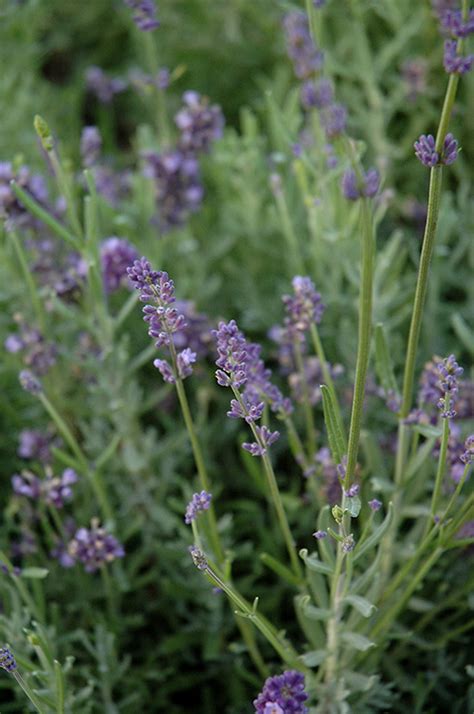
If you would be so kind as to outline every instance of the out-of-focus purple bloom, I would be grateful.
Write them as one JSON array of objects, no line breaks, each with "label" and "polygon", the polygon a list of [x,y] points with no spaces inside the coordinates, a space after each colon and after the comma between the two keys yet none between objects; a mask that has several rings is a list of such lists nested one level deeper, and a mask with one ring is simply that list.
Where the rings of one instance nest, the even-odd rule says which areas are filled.
[{"label": "out-of-focus purple bloom", "polygon": [[316,108],[321,109],[329,106],[333,102],[334,96],[334,89],[331,81],[323,78],[316,82],[312,80],[307,80],[302,84],[300,96],[302,105],[306,109]]},{"label": "out-of-focus purple bloom", "polygon": [[325,6],[326,2],[326,0],[313,0],[313,4],[316,9],[319,9]]},{"label": "out-of-focus purple bloom", "polygon": [[189,551],[191,555],[194,565],[200,570],[207,570],[208,566],[207,560],[205,554],[196,546],[193,545],[189,547]]},{"label": "out-of-focus purple bloom", "polygon": [[15,658],[12,653],[10,649],[6,647],[2,647],[0,650],[0,667],[10,673],[17,669],[17,664]]},{"label": "out-of-focus purple bloom", "polygon": [[146,92],[148,88],[153,87],[160,90],[164,90],[168,88],[170,83],[170,72],[168,68],[164,67],[159,70],[157,74],[153,76],[147,74],[140,70],[132,70],[128,75],[131,86],[141,92]]},{"label": "out-of-focus purple bloom", "polygon": [[96,126],[85,126],[82,131],[80,144],[80,148],[82,163],[84,167],[89,168],[97,164],[100,154],[102,146],[102,139],[99,130]]},{"label": "out-of-focus purple bloom", "polygon": [[13,474],[11,481],[13,490],[15,494],[29,498],[33,500],[38,500],[41,496],[41,480],[31,472],[25,471],[20,475],[18,474]]},{"label": "out-of-focus purple bloom", "polygon": [[314,538],[318,539],[316,540],[321,540],[327,537],[327,531],[323,530],[318,530],[312,534]]},{"label": "out-of-focus purple bloom", "polygon": [[285,326],[287,330],[298,332],[305,332],[310,329],[311,325],[320,323],[325,310],[325,306],[322,301],[320,293],[316,291],[314,283],[309,277],[295,276],[292,281],[294,295],[284,295],[282,298],[287,315],[285,322]]},{"label": "out-of-focus purple bloom", "polygon": [[179,150],[175,150],[160,154],[155,152],[147,152],[145,156],[146,166],[144,174],[155,182],[155,196],[158,212],[158,221],[161,228],[165,231],[177,226],[184,224],[188,217],[199,209],[204,193],[200,175],[199,163],[194,156]]},{"label": "out-of-focus purple bloom", "polygon": [[354,201],[362,197],[373,198],[378,192],[380,184],[380,177],[378,172],[374,167],[362,175],[361,182],[358,178],[353,170],[347,170],[343,175],[341,183],[342,192],[346,199]]},{"label": "out-of-focus purple bloom", "polygon": [[474,55],[470,54],[471,55],[463,56],[458,54],[458,40],[446,40],[444,46],[444,60],[443,62],[446,72],[450,74],[465,74],[471,70],[474,60]]},{"label": "out-of-focus purple bloom", "polygon": [[18,455],[24,459],[36,460],[44,464],[48,464],[51,460],[52,456],[51,451],[51,446],[58,444],[58,439],[52,433],[33,429],[25,429],[20,432],[19,439]]},{"label": "out-of-focus purple bloom", "polygon": [[188,504],[186,510],[184,519],[186,524],[191,524],[197,517],[199,513],[209,509],[211,504],[212,495],[204,490],[198,493],[194,493],[192,499]]},{"label": "out-of-focus purple bloom", "polygon": [[81,528],[77,530],[74,537],[68,544],[68,552],[71,558],[82,563],[86,572],[95,572],[104,565],[124,556],[125,552],[123,547],[116,538],[107,532],[104,528],[100,526],[98,520],[93,519],[91,523],[91,529]]},{"label": "out-of-focus purple bloom", "polygon": [[5,343],[6,350],[13,353],[22,353],[22,358],[24,363],[36,376],[44,376],[56,362],[57,349],[54,344],[46,342],[40,332],[34,328],[28,326],[19,319],[19,333],[9,336]]},{"label": "out-of-focus purple bloom", "polygon": [[180,132],[179,148],[184,152],[196,153],[209,151],[211,144],[222,137],[224,125],[224,118],[219,105],[210,105],[209,99],[194,91],[186,91],[182,98],[184,106],[175,116],[175,122]]},{"label": "out-of-focus purple bloom", "polygon": [[299,12],[293,12],[286,15],[284,19],[284,27],[288,54],[293,63],[295,74],[300,79],[306,79],[322,69],[324,58],[323,53],[315,47],[314,43],[311,36],[308,20],[306,14]]},{"label": "out-of-focus purple bloom", "polygon": [[249,443],[247,442],[242,444],[243,448],[254,456],[263,456],[271,445],[277,441],[280,435],[278,431],[271,432],[266,425],[255,426],[258,441]]},{"label": "out-of-focus purple bloom", "polygon": [[440,16],[441,27],[449,34],[457,38],[465,38],[474,32],[474,9],[469,10],[468,18],[466,22],[463,21],[463,13],[459,10],[446,9]]},{"label": "out-of-focus purple bloom", "polygon": [[213,336],[210,323],[208,318],[205,314],[197,312],[195,304],[191,301],[184,301],[178,300],[175,304],[178,311],[184,315],[186,324],[183,329],[174,333],[173,339],[176,349],[179,351],[185,348],[189,348],[195,353],[197,357],[204,357],[210,353],[213,341]]},{"label": "out-of-focus purple bloom", "polygon": [[196,362],[197,356],[190,348],[186,348],[177,354],[177,359],[178,373],[181,379],[184,379],[192,374],[193,370],[192,365]]},{"label": "out-of-focus purple bloom", "polygon": [[72,485],[77,482],[78,478],[77,473],[71,468],[66,468],[60,476],[48,475],[46,479],[41,482],[41,486],[42,496],[47,504],[59,509],[63,507],[66,502],[71,500],[73,496]]},{"label": "out-of-focus purple bloom", "polygon": [[268,714],[268,709],[267,705],[276,706],[285,714],[305,714],[309,711],[305,704],[308,697],[305,688],[305,680],[304,676],[301,672],[294,670],[287,670],[283,674],[270,677],[266,679],[262,691],[253,702],[257,714]]},{"label": "out-of-focus purple bloom", "polygon": [[324,147],[324,152],[327,156],[326,163],[328,169],[332,169],[336,168],[338,164],[338,160],[335,154],[333,144],[326,144]]},{"label": "out-of-focus purple bloom", "polygon": [[159,27],[160,23],[156,16],[156,8],[153,0],[124,0],[125,4],[133,10],[132,19],[139,30],[144,32],[153,30]]},{"label": "out-of-focus purple bloom", "polygon": [[[291,372],[288,376],[288,383],[290,387],[292,397],[296,402],[301,403],[307,398],[309,402],[313,406],[321,402],[322,397],[321,386],[324,382],[324,377],[321,362],[317,357],[310,356],[303,358],[303,375],[298,371]],[[332,378],[339,378],[343,372],[342,366],[337,364],[333,365],[326,363]]]},{"label": "out-of-focus purple bloom", "polygon": [[34,395],[39,395],[42,391],[42,387],[40,382],[30,370],[22,370],[19,374],[19,380],[21,385],[24,390]]},{"label": "out-of-focus purple bloom", "polygon": [[345,493],[346,497],[351,498],[358,496],[360,490],[360,486],[357,484],[353,484]]},{"label": "out-of-focus purple bloom", "polygon": [[325,493],[328,503],[332,506],[340,502],[342,493],[341,485],[338,473],[335,465],[331,457],[330,451],[327,447],[323,447],[315,454],[315,460],[319,474],[323,479],[325,487]]},{"label": "out-of-focus purple bloom", "polygon": [[371,510],[375,512],[379,511],[382,506],[382,502],[375,498],[368,502],[368,504]]},{"label": "out-of-focus purple bloom", "polygon": [[99,101],[106,104],[110,103],[113,99],[115,95],[125,90],[126,88],[126,83],[121,78],[109,78],[99,66],[92,66],[87,69],[85,77],[87,89],[97,96]]},{"label": "out-of-focus purple bloom", "polygon": [[473,463],[474,459],[474,434],[470,434],[467,438],[464,445],[465,450],[460,458],[463,464],[467,465]]},{"label": "out-of-focus purple bloom", "polygon": [[130,191],[131,181],[131,172],[128,170],[119,171],[114,169],[110,166],[100,165],[94,167],[94,176],[96,184],[97,192],[101,197],[113,206],[117,206],[121,201],[127,197]]},{"label": "out-of-focus purple bloom", "polygon": [[127,268],[138,258],[138,254],[136,250],[127,240],[112,236],[102,241],[100,248],[100,256],[102,273],[104,286],[107,293],[113,293],[121,287],[130,285],[127,279]]},{"label": "out-of-focus purple bloom", "polygon": [[401,67],[401,72],[406,88],[408,98],[411,102],[415,102],[419,96],[425,94],[427,86],[427,80],[428,64],[424,58],[417,57],[412,59],[406,60]]},{"label": "out-of-focus purple bloom", "polygon": [[331,140],[345,132],[347,120],[347,111],[344,105],[337,102],[323,108],[321,115],[322,124],[326,134],[327,139]]},{"label": "out-of-focus purple bloom", "polygon": [[40,225],[39,221],[28,212],[17,198],[11,187],[11,182],[15,181],[18,186],[24,190],[42,206],[47,206],[48,200],[48,189],[44,178],[40,175],[32,174],[27,166],[22,166],[15,170],[10,162],[0,162],[0,219],[5,219],[7,231],[13,228],[21,228],[34,229]]}]

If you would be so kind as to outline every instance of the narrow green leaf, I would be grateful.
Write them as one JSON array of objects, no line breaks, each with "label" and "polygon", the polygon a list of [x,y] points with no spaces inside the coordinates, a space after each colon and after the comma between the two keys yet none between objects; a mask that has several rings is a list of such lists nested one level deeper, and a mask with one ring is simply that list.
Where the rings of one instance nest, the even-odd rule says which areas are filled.
[{"label": "narrow green leaf", "polygon": [[309,555],[307,549],[301,549],[299,552],[300,557],[302,558],[308,568],[313,571],[324,574],[329,575],[333,573],[333,568],[319,559],[316,553]]},{"label": "narrow green leaf", "polygon": [[15,182],[11,181],[11,187],[16,196],[32,215],[36,217],[48,226],[61,238],[77,249],[78,242],[77,238],[69,232],[67,228],[60,223],[47,211],[43,208],[24,190]]},{"label": "narrow green leaf", "polygon": [[398,395],[398,388],[390,355],[390,351],[385,333],[383,323],[378,323],[375,329],[375,348],[376,370],[379,381],[385,391],[393,391]]},{"label": "narrow green leaf", "polygon": [[300,656],[301,661],[308,667],[316,667],[320,665],[326,659],[327,655],[327,651],[323,649],[318,650],[314,650],[306,653]]},{"label": "narrow green leaf", "polygon": [[337,464],[341,463],[345,452],[345,442],[344,437],[339,428],[337,417],[331,397],[331,393],[329,389],[326,385],[321,385],[321,389],[323,404],[324,419],[328,435],[328,439],[331,452],[334,462]]},{"label": "narrow green leaf", "polygon": [[375,646],[375,643],[370,640],[366,637],[358,633],[347,631],[343,631],[341,635],[341,639],[349,646],[359,651],[366,651],[371,648]]},{"label": "narrow green leaf", "polygon": [[61,665],[58,660],[54,660],[55,683],[56,685],[56,710],[57,714],[64,714],[65,708],[65,704],[64,700],[65,696],[65,689],[64,676],[63,671]]},{"label": "narrow green leaf", "polygon": [[353,561],[354,563],[365,553],[375,546],[381,539],[387,530],[391,522],[393,515],[393,505],[391,502],[388,507],[388,512],[384,520],[365,541],[364,540],[358,548],[357,544],[353,555]]},{"label": "narrow green leaf", "polygon": [[328,609],[316,607],[308,603],[304,608],[304,612],[305,616],[312,620],[321,621],[327,621],[331,615],[331,611]]},{"label": "narrow green leaf", "polygon": [[370,690],[376,683],[378,679],[377,675],[368,676],[357,672],[345,670],[344,673],[344,678],[350,688],[352,692],[366,692]]},{"label": "narrow green leaf", "polygon": [[433,436],[424,443],[422,445],[408,462],[406,469],[406,481],[409,481],[420,469],[428,458],[431,458],[435,440]]},{"label": "narrow green leaf", "polygon": [[298,578],[294,575],[292,571],[274,557],[267,553],[262,553],[260,556],[261,561],[268,567],[276,573],[290,584],[294,586],[299,586],[300,582]]},{"label": "narrow green leaf", "polygon": [[365,617],[370,617],[372,613],[376,610],[376,606],[364,597],[356,595],[349,595],[344,598],[344,602],[345,602],[351,605],[361,614]]},{"label": "narrow green leaf", "polygon": [[455,313],[451,318],[451,323],[457,336],[467,349],[474,355],[474,332],[467,324],[459,313]]},{"label": "narrow green leaf", "polygon": [[36,567],[27,567],[21,571],[20,577],[30,579],[42,579],[46,578],[49,572],[46,568]]}]

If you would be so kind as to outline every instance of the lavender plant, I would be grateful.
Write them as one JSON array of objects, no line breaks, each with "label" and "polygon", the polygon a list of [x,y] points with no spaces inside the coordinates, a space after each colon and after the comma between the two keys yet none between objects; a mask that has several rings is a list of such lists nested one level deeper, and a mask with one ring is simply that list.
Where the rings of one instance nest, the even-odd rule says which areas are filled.
[{"label": "lavender plant", "polygon": [[[74,69],[84,121],[60,122],[55,100],[35,104],[38,157],[26,143],[23,157],[2,146],[0,171],[2,343],[4,489],[0,533],[0,656],[2,709],[46,712],[187,711],[209,712],[253,710],[265,714],[390,711],[466,711],[474,701],[470,655],[473,526],[474,394],[471,367],[474,339],[470,321],[472,252],[469,245],[469,160],[472,147],[467,127],[473,18],[467,2],[432,2],[432,7],[353,0],[343,14],[337,2],[307,2],[304,7],[231,2],[223,9],[195,0],[186,5],[125,0],[114,12],[97,46],[122,46],[119,60],[94,51]],[[93,38],[100,9],[85,9],[84,20]],[[151,345],[136,314],[140,300]]]}]

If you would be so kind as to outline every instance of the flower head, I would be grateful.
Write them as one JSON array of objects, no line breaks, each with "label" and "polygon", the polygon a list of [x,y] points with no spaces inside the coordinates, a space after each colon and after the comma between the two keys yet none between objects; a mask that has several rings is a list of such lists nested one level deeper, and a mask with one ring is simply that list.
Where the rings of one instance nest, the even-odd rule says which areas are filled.
[{"label": "flower head", "polygon": [[436,151],[435,144],[435,138],[431,135],[421,135],[418,140],[414,143],[415,153],[420,162],[429,167],[433,167],[440,164],[449,165],[453,163],[456,159],[458,154],[458,143],[450,132],[445,137],[442,150],[441,155]]},{"label": "flower head", "polygon": [[131,8],[133,12],[132,19],[140,31],[144,32],[153,30],[159,27],[160,24],[156,16],[156,8],[153,0],[124,0],[126,5]]},{"label": "flower head", "polygon": [[71,558],[82,563],[86,572],[94,572],[104,565],[124,556],[124,549],[117,539],[100,526],[98,520],[93,519],[91,523],[91,529],[81,528],[77,530],[74,537],[68,544],[68,553]]},{"label": "flower head", "polygon": [[460,460],[466,465],[470,464],[474,462],[474,434],[469,435],[466,440],[464,446],[465,450],[461,456],[460,455]]},{"label": "flower head", "polygon": [[320,71],[323,65],[324,56],[322,52],[316,48],[311,36],[308,20],[306,14],[301,12],[293,12],[286,15],[284,19],[284,25],[288,55],[293,62],[294,69],[296,76],[300,79],[306,79],[316,72]]},{"label": "flower head", "polygon": [[452,74],[464,74],[470,71],[474,62],[474,55],[471,54],[466,56],[458,54],[458,40],[446,40],[444,46],[444,67],[447,73]]},{"label": "flower head", "polygon": [[193,545],[189,547],[189,551],[191,555],[194,565],[200,570],[207,570],[208,566],[207,560],[205,554],[196,546]]},{"label": "flower head", "polygon": [[342,177],[341,186],[344,197],[349,200],[355,201],[362,197],[373,198],[378,192],[380,184],[380,177],[378,172],[375,168],[371,168],[358,179],[355,172],[350,169],[345,172]]},{"label": "flower head", "polygon": [[254,456],[263,456],[271,445],[277,441],[280,435],[278,431],[271,432],[266,425],[255,426],[257,441],[249,443],[243,443],[242,447]]},{"label": "flower head", "polygon": [[96,126],[85,126],[82,131],[80,144],[80,148],[82,163],[84,167],[89,168],[96,164],[100,155],[102,144],[102,139],[99,130]]},{"label": "flower head", "polygon": [[372,511],[377,512],[383,506],[382,502],[375,498],[368,502],[369,507]]},{"label": "flower head", "polygon": [[458,378],[463,372],[463,368],[459,366],[453,354],[438,363],[438,372],[440,376],[438,385],[442,395],[438,401],[437,405],[442,411],[441,416],[444,418],[452,418],[456,415],[456,411],[452,407],[453,399],[458,391]]},{"label": "flower head", "polygon": [[25,429],[20,432],[19,441],[18,454],[21,458],[26,459],[36,460],[46,464],[51,461],[51,447],[57,443],[57,439],[50,432],[46,432],[34,429]]},{"label": "flower head", "polygon": [[235,320],[231,320],[229,323],[219,322],[218,329],[214,331],[215,339],[216,337],[218,358],[216,362],[217,367],[216,376],[217,381],[220,386],[230,386],[238,388],[244,385],[247,380],[248,360],[247,343],[243,335],[240,331]]},{"label": "flower head", "polygon": [[14,672],[17,668],[17,664],[14,656],[11,651],[8,647],[2,647],[0,650],[0,667],[8,672]]},{"label": "flower head", "polygon": [[321,116],[322,124],[328,140],[332,139],[343,134],[346,128],[347,118],[347,111],[344,105],[337,103],[333,103],[323,108]]},{"label": "flower head", "polygon": [[103,280],[105,289],[108,294],[113,293],[121,287],[129,284],[127,280],[127,268],[138,258],[138,254],[136,250],[127,240],[112,236],[102,241],[100,248],[100,256]]},{"label": "flower head", "polygon": [[262,691],[254,701],[255,711],[259,714],[268,714],[269,706],[271,714],[276,711],[276,714],[305,714],[309,711],[305,704],[308,696],[305,690],[305,685],[304,676],[301,672],[294,670],[287,670],[283,674],[270,677],[265,681]]},{"label": "flower head", "polygon": [[19,374],[19,380],[21,385],[23,389],[31,394],[35,395],[39,395],[42,391],[42,387],[41,383],[34,375],[30,370],[22,370]]},{"label": "flower head", "polygon": [[315,108],[322,109],[329,106],[333,102],[334,96],[334,90],[332,82],[328,79],[323,78],[316,82],[312,80],[307,80],[302,84],[300,96],[302,104],[305,109],[310,109]]},{"label": "flower head", "polygon": [[224,118],[219,105],[210,105],[208,98],[200,95],[194,91],[186,91],[183,96],[184,107],[175,115],[175,122],[181,134],[179,142],[180,149],[184,152],[198,153],[208,151],[212,142],[222,137],[224,125]]},{"label": "flower head", "polygon": [[118,78],[109,78],[99,66],[90,66],[86,72],[86,87],[94,94],[95,94],[99,101],[105,104],[109,104],[115,95],[126,90],[126,83],[122,80]]},{"label": "flower head", "polygon": [[212,495],[204,490],[199,493],[194,493],[192,498],[187,506],[184,519],[186,524],[191,524],[196,518],[199,513],[209,509],[211,504]]},{"label": "flower head", "polygon": [[299,332],[305,332],[310,329],[311,325],[320,323],[325,309],[320,293],[316,291],[314,284],[309,277],[297,276],[293,278],[292,283],[294,295],[284,295],[282,299],[284,304],[287,315],[285,322],[285,326],[287,330]]}]

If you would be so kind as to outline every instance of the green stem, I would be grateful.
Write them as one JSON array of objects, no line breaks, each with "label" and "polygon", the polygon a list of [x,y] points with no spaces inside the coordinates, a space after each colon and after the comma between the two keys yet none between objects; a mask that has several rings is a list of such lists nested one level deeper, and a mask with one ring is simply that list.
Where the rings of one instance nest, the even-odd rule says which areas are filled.
[{"label": "green stem", "polygon": [[[175,354],[174,345],[171,350],[175,367],[176,380],[175,384],[181,409],[190,441],[196,466],[202,489],[208,492],[211,492],[210,482],[205,465],[204,459],[191,414],[183,382],[177,374],[177,364]],[[217,523],[215,513],[212,504],[208,511],[209,535],[216,559],[220,564],[224,559],[224,554],[217,527]]]},{"label": "green stem", "polygon": [[432,522],[435,517],[441,491],[443,477],[445,472],[448,446],[450,431],[449,419],[445,418],[443,421],[443,431],[438,462],[437,472],[435,480],[435,485],[432,496],[431,506],[430,521]]},{"label": "green stem", "polygon": [[42,705],[37,698],[33,691],[29,685],[17,670],[12,673],[14,678],[25,694],[34,706],[37,711],[41,714],[46,714],[45,710]]},{"label": "green stem", "polygon": [[372,219],[368,199],[361,199],[362,248],[362,266],[359,311],[358,344],[353,401],[349,433],[346,473],[344,480],[344,489],[347,490],[353,478],[357,460],[362,419],[366,380],[369,360],[372,323],[372,302],[374,259],[374,241]]},{"label": "green stem", "polygon": [[293,346],[296,364],[300,376],[303,395],[303,406],[306,422],[307,444],[307,448],[310,455],[314,454],[316,449],[316,440],[312,404],[311,406],[310,399],[309,386],[306,377],[305,369],[300,345],[296,339]]},{"label": "green stem", "polygon": [[75,203],[75,200],[72,189],[72,184],[70,178],[65,171],[54,148],[47,152],[56,178],[59,189],[66,201],[66,212],[71,226],[76,235],[82,237],[82,228],[79,219]]},{"label": "green stem", "polygon": [[30,269],[29,268],[23,245],[15,230],[10,231],[11,240],[26,284],[30,294],[31,303],[37,319],[41,332],[45,332],[45,324],[44,313],[37,289]]},{"label": "green stem", "polygon": [[283,233],[287,243],[289,256],[288,263],[292,276],[299,272],[302,276],[305,273],[304,264],[298,240],[294,230],[293,224],[290,215],[283,190],[283,186],[274,191],[278,213],[282,224]]},{"label": "green stem", "polygon": [[315,323],[312,323],[310,329],[313,344],[315,351],[320,363],[325,384],[327,385],[332,395],[335,409],[335,413],[341,434],[345,434],[343,420],[334,384],[328,365],[323,347],[317,327]]},{"label": "green stem", "polygon": [[[265,446],[259,436],[254,423],[250,420],[249,424],[252,431],[253,437],[264,453],[262,458],[271,500],[275,509],[280,527],[289,555],[294,572],[298,580],[301,582],[303,577],[302,570],[293,538],[291,533],[279,490],[272,464]],[[248,417],[248,412],[247,407],[238,389],[232,386],[232,390],[244,414]]]}]

